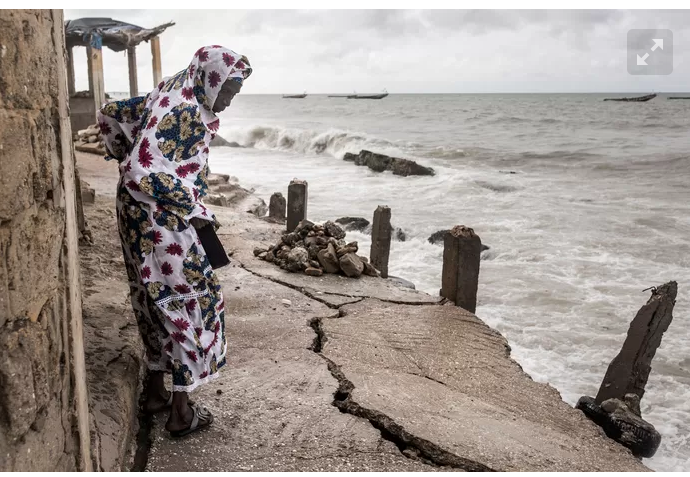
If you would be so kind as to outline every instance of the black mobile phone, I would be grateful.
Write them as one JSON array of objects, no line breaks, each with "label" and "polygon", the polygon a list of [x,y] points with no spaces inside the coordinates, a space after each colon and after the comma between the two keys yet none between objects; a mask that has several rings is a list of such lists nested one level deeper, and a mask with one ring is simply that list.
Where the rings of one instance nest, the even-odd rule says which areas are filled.
[{"label": "black mobile phone", "polygon": [[211,265],[213,269],[218,269],[231,263],[228,256],[212,225],[209,224],[196,229],[198,236],[205,251]]}]

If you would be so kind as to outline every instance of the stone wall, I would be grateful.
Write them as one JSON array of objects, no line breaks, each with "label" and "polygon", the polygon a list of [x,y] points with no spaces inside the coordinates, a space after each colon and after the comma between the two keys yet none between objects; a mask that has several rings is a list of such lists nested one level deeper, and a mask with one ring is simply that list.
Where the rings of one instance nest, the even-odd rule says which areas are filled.
[{"label": "stone wall", "polygon": [[74,164],[68,115],[64,59],[63,17],[60,10],[0,10],[0,471],[48,471],[89,470],[88,415],[85,384],[75,205]]}]

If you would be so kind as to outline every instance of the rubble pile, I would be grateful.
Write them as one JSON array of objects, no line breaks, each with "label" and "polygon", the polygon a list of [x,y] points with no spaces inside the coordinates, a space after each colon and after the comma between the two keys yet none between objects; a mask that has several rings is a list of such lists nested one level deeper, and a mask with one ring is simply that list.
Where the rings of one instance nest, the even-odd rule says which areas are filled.
[{"label": "rubble pile", "polygon": [[75,149],[78,151],[101,155],[105,155],[106,153],[104,144],[100,129],[97,124],[93,124],[86,129],[80,130],[76,133],[74,138],[75,144]]},{"label": "rubble pile", "polygon": [[363,275],[378,277],[379,273],[369,262],[367,258],[358,255],[358,242],[345,242],[346,234],[342,228],[331,220],[320,226],[304,219],[293,232],[284,234],[279,243],[267,249],[256,248],[253,255],[263,260],[274,264],[287,271],[295,273],[304,273],[311,276],[321,276],[325,273],[337,274],[341,273],[352,278],[357,278]]}]

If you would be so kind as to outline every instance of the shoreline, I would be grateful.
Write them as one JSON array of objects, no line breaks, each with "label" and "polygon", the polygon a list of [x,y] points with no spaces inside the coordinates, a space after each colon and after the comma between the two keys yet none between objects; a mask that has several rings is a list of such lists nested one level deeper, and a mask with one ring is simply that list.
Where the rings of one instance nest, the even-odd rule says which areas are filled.
[{"label": "shoreline", "polygon": [[[233,250],[232,265],[218,271],[228,304],[229,365],[217,382],[203,387],[193,397],[206,403],[218,417],[214,429],[197,435],[190,446],[212,451],[220,459],[207,462],[205,470],[241,469],[264,470],[435,470],[445,466],[471,470],[561,470],[649,470],[620,445],[602,436],[604,432],[563,401],[555,388],[534,382],[511,357],[506,339],[475,316],[456,307],[437,305],[439,299],[372,278],[350,279],[335,276],[315,278],[285,272],[252,256],[254,247],[274,242],[281,228],[236,208],[211,207],[223,225],[218,234],[229,252]],[[109,233],[108,203],[113,207],[118,164],[109,164],[99,156],[76,153],[81,176],[96,192],[96,205],[85,205],[85,213],[94,238],[93,255],[100,254],[99,237]],[[161,428],[161,416],[154,418],[148,470],[192,470],[189,463],[174,456],[176,446]],[[103,277],[121,284],[125,274],[116,262]],[[83,266],[83,276],[87,278],[93,268]]]}]

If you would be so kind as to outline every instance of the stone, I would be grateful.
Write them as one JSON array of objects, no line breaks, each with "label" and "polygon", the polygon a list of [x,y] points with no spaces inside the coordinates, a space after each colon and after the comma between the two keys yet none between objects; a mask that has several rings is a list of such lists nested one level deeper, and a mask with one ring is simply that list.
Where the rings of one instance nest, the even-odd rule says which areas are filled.
[{"label": "stone", "polygon": [[323,275],[323,271],[319,268],[310,267],[306,269],[305,269],[304,273],[309,276],[318,277],[322,276]]},{"label": "stone", "polygon": [[207,204],[219,206],[226,207],[229,205],[226,197],[224,194],[221,193],[217,194],[209,194],[202,200]]},{"label": "stone", "polygon": [[253,197],[251,201],[247,206],[246,212],[256,216],[257,217],[261,217],[265,216],[268,211],[268,207],[263,199],[257,197]]},{"label": "stone", "polygon": [[263,253],[264,253],[268,250],[262,248],[256,247],[258,248],[254,248],[253,253],[254,256],[257,257]]},{"label": "stone", "polygon": [[286,200],[280,192],[275,192],[271,197],[269,203],[269,217],[277,220],[284,221],[286,220],[286,210],[287,204]]},{"label": "stone", "polygon": [[392,226],[392,235],[397,241],[404,242],[406,241],[406,233],[400,228],[393,228]]},{"label": "stone", "polygon": [[644,395],[646,385],[651,369],[651,362],[660,344],[664,333],[668,328],[673,318],[672,314],[677,294],[677,284],[674,280],[657,288],[653,288],[652,295],[647,302],[639,311],[631,323],[624,343],[620,352],[612,361],[608,368],[596,397],[596,402],[600,404],[605,400],[613,398],[622,399],[628,394],[635,394],[641,399]]},{"label": "stone", "polygon": [[210,173],[212,174],[208,174],[207,182],[209,186],[216,186],[229,183],[230,179],[230,176],[226,174]]},{"label": "stone", "polygon": [[427,176],[431,176],[435,175],[435,171],[431,168],[419,165],[414,161],[406,159],[396,158],[382,154],[375,153],[367,150],[363,150],[357,155],[347,152],[343,158],[345,161],[352,162],[359,166],[365,166],[376,172],[391,171],[394,175],[405,176],[416,175]]},{"label": "stone", "polygon": [[344,230],[339,226],[335,222],[329,221],[324,224],[324,229],[327,236],[335,238],[337,240],[341,240],[345,238],[346,234]]},{"label": "stone", "polygon": [[369,276],[374,277],[378,277],[379,275],[378,271],[366,260],[365,261],[364,257],[360,257],[360,260],[363,262],[364,266],[363,274]]},{"label": "stone", "polygon": [[82,187],[81,191],[82,203],[87,204],[91,204],[95,203],[95,189],[88,187]]},{"label": "stone", "polygon": [[355,253],[348,253],[340,258],[339,262],[341,270],[349,277],[354,278],[360,277],[364,270],[364,264]]},{"label": "stone", "polygon": [[340,263],[336,254],[336,251],[333,245],[329,243],[327,248],[321,250],[318,254],[318,260],[321,266],[326,273],[334,274],[340,272]]},{"label": "stone", "polygon": [[388,274],[388,266],[391,242],[391,234],[392,228],[390,224],[391,216],[391,209],[386,206],[379,206],[374,213],[372,229],[372,241],[370,255],[371,264],[382,273],[380,277],[387,278]]},{"label": "stone", "polygon": [[287,258],[287,266],[289,271],[296,272],[302,271],[309,267],[309,255],[307,250],[301,247],[295,247],[288,253]]},{"label": "stone", "polygon": [[346,231],[355,231],[364,232],[370,224],[370,223],[367,219],[359,217],[343,217],[336,220],[335,222],[341,226]]},{"label": "stone", "polygon": [[461,225],[455,227],[445,235],[444,244],[441,296],[454,302],[456,306],[459,306],[472,313],[476,312],[476,307],[481,249],[481,239],[472,229]]},{"label": "stone", "polygon": [[418,176],[434,176],[436,172],[431,168],[420,165],[413,161],[405,159],[394,158],[389,167],[393,174],[406,177],[411,175]]},{"label": "stone", "polygon": [[89,143],[97,143],[99,140],[98,136],[94,135],[90,136],[88,136],[87,141]]},{"label": "stone", "polygon": [[343,256],[344,255],[351,253],[357,253],[358,251],[358,244],[356,241],[348,244],[344,247],[341,248],[337,250],[337,255],[339,258]]}]

